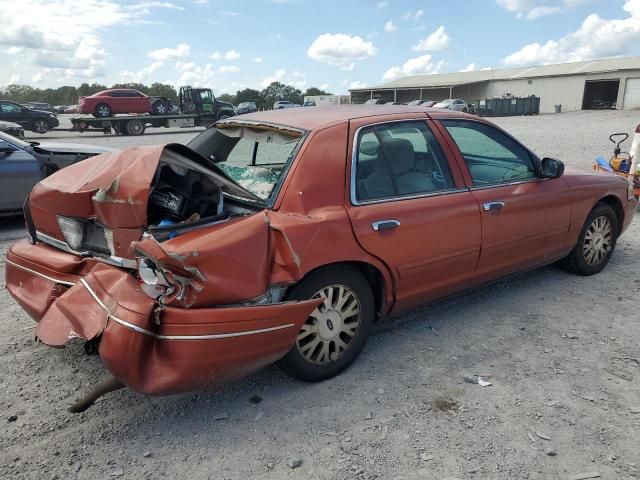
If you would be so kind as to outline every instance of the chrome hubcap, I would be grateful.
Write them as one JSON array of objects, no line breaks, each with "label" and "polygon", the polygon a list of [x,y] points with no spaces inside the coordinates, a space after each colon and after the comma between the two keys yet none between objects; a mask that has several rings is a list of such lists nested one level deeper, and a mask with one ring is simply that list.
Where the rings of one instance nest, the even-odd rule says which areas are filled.
[{"label": "chrome hubcap", "polygon": [[48,129],[48,125],[43,121],[37,121],[35,124],[35,130],[39,133],[45,133]]},{"label": "chrome hubcap", "polygon": [[612,248],[613,234],[612,224],[607,216],[600,216],[593,220],[586,233],[583,245],[583,253],[585,261],[589,265],[596,265],[604,260]]},{"label": "chrome hubcap", "polygon": [[98,113],[100,116],[105,117],[109,115],[109,110],[106,106],[102,106],[98,108]]},{"label": "chrome hubcap", "polygon": [[296,344],[298,351],[307,361],[317,364],[325,364],[338,360],[350,346],[354,339],[360,324],[361,316],[361,307],[357,296],[351,289],[343,285],[330,285],[316,292],[312,298],[321,298],[325,300],[311,314],[301,329],[297,337]]},{"label": "chrome hubcap", "polygon": [[157,112],[162,114],[166,113],[167,109],[163,103],[160,103],[156,108]]}]

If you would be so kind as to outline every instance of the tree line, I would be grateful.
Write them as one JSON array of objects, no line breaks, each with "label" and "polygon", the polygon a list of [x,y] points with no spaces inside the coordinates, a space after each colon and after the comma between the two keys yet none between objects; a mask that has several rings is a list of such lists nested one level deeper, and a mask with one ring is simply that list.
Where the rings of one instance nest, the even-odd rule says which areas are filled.
[{"label": "tree line", "polygon": [[[11,84],[0,90],[0,99],[13,101],[17,103],[39,102],[48,103],[52,105],[73,105],[78,103],[79,97],[90,95],[109,88],[132,88],[151,96],[162,96],[168,98],[174,103],[178,103],[178,93],[172,85],[156,82],[148,86],[140,83],[121,83],[115,84],[110,87],[96,83],[83,83],[79,86],[62,86],[54,89],[50,88],[43,89],[26,85]],[[268,109],[273,107],[273,103],[278,100],[287,100],[301,105],[304,96],[323,95],[331,94],[315,87],[308,88],[304,93],[295,87],[278,82],[273,82],[261,91],[248,88],[238,91],[234,94],[223,94],[216,98],[237,105],[243,102],[255,102],[259,109]]]}]

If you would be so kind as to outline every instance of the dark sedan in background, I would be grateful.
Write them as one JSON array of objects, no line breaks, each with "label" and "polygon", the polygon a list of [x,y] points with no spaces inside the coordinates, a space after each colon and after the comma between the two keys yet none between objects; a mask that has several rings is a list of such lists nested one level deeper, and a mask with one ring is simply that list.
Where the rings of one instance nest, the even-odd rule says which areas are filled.
[{"label": "dark sedan in background", "polygon": [[0,193],[0,216],[17,213],[21,211],[25,200],[34,185],[44,178],[66,166],[96,155],[113,150],[108,148],[89,145],[75,144],[26,142],[0,131]]},{"label": "dark sedan in background", "polygon": [[52,129],[59,126],[59,122],[55,114],[50,112],[31,109],[17,103],[5,100],[0,100],[0,120],[16,123],[22,126],[25,130],[29,130],[38,133],[43,134]]},{"label": "dark sedan in background", "polygon": [[236,107],[235,111],[236,115],[239,115],[248,113],[252,113],[257,111],[257,107],[255,103],[253,102],[242,102]]}]

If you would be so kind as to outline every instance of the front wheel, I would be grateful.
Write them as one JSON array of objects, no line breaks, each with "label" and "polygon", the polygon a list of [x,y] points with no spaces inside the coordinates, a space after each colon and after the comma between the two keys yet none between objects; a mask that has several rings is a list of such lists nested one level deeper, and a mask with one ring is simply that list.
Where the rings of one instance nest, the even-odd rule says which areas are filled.
[{"label": "front wheel", "polygon": [[36,133],[45,134],[49,129],[49,124],[46,120],[42,119],[39,119],[34,121],[32,127],[32,131]]},{"label": "front wheel", "polygon": [[372,325],[375,313],[374,300],[370,285],[362,274],[353,268],[345,266],[336,266],[323,269],[313,273],[294,288],[288,298],[290,300],[304,300],[321,297],[324,301],[309,315],[297,336],[295,345],[279,363],[285,371],[302,380],[312,382],[324,380],[333,377],[349,366],[356,358],[364,347]]},{"label": "front wheel", "polygon": [[611,207],[605,204],[599,204],[590,213],[579,235],[577,244],[568,256],[563,260],[561,265],[569,272],[587,276],[599,273],[607,265],[615,247],[619,230],[617,216]]},{"label": "front wheel", "polygon": [[157,115],[165,115],[169,113],[170,107],[166,102],[162,100],[158,100],[153,104],[152,109],[154,114]]}]

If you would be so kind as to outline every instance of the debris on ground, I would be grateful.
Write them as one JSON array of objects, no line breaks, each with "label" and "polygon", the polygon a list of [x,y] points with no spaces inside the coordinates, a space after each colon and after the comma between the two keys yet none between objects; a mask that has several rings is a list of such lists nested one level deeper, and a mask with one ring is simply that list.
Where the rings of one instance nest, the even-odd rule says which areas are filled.
[{"label": "debris on ground", "polygon": [[449,412],[458,410],[459,406],[459,402],[453,399],[449,398],[437,397],[432,402],[433,409],[445,412]]},{"label": "debris on ground", "polygon": [[287,460],[287,466],[292,469],[299,468],[302,464],[302,459],[297,457],[292,457]]},{"label": "debris on ground", "polygon": [[598,472],[592,471],[594,472],[589,472],[577,474],[573,475],[569,477],[569,480],[584,480],[596,478],[600,478],[601,474]]}]

